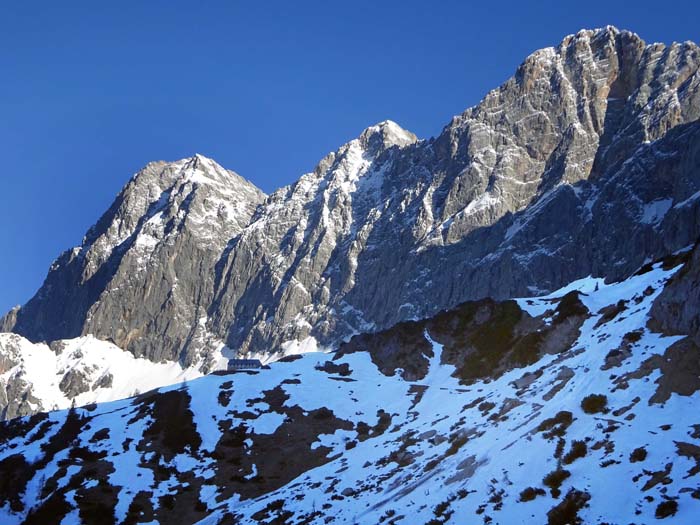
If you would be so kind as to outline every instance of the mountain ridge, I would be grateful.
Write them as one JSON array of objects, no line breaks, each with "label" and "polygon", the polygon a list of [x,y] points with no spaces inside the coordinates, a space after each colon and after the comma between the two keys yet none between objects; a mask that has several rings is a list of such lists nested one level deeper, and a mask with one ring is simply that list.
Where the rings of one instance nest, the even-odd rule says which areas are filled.
[{"label": "mountain ridge", "polygon": [[[371,127],[321,160],[312,172],[267,196],[250,188],[253,204],[239,213],[236,226],[211,236],[215,248],[197,256],[207,262],[199,269],[187,255],[177,258],[204,285],[204,290],[185,280],[186,298],[170,296],[174,281],[167,273],[168,258],[152,259],[167,284],[150,295],[136,292],[111,302],[110,289],[142,289],[146,283],[118,273],[92,289],[80,307],[101,319],[92,323],[52,306],[69,303],[59,286],[81,287],[82,269],[71,276],[69,255],[58,263],[55,283],[47,282],[27,305],[6,315],[1,328],[15,331],[35,341],[91,334],[111,340],[140,358],[177,360],[188,367],[222,343],[237,353],[268,357],[304,348],[331,347],[359,332],[384,328],[406,319],[424,317],[467,300],[483,297],[501,298],[547,292],[588,273],[618,279],[649,259],[657,258],[689,244],[700,235],[696,197],[700,184],[693,168],[700,127],[700,51],[695,44],[647,44],[635,34],[610,27],[568,35],[558,46],[536,51],[524,61],[510,80],[488,93],[480,103],[454,117],[438,136],[423,141],[388,120]],[[187,244],[208,234],[193,226]],[[96,256],[88,273],[106,265]],[[130,312],[118,306],[126,302],[138,307]],[[144,170],[157,171],[167,165],[156,164]],[[205,197],[199,212],[210,207]],[[380,306],[374,296],[385,298]]]}]

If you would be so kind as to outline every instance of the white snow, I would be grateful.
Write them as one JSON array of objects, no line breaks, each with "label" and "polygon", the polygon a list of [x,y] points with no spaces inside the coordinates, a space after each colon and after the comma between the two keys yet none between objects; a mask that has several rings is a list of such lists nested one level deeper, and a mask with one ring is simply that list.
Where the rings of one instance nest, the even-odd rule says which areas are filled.
[{"label": "white snow", "polygon": [[[84,376],[88,390],[76,396],[74,400],[77,406],[125,398],[163,386],[183,382],[203,375],[196,366],[184,370],[178,363],[172,362],[155,363],[149,360],[135,357],[131,354],[106,341],[99,340],[91,335],[61,342],[65,345],[60,355],[55,353],[44,343],[34,343],[14,334],[0,333],[0,353],[8,353],[10,348],[18,347],[18,353],[11,353],[11,358],[19,363],[0,375],[0,385],[20,379],[28,383],[31,395],[39,400],[43,410],[63,409],[70,407],[73,402],[59,387],[62,379],[71,372]],[[105,387],[97,386],[105,376],[111,376],[111,386]]]},{"label": "white snow", "polygon": [[669,199],[661,199],[648,203],[644,205],[640,221],[646,224],[658,224],[665,216],[673,204],[673,199],[667,198]]}]

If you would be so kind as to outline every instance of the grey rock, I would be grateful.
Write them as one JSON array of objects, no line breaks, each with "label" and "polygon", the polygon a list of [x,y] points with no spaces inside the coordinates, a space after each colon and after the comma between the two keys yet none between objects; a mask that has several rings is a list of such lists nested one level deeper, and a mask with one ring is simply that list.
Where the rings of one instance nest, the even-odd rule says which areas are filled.
[{"label": "grey rock", "polygon": [[637,35],[608,28],[567,37],[558,47],[538,51],[528,58],[509,81],[487,95],[479,105],[454,118],[436,139],[417,142],[395,125],[384,122],[323,160],[314,172],[272,195],[238,239],[226,259],[226,272],[213,305],[212,327],[233,348],[267,351],[279,349],[285,341],[313,336],[323,344],[332,345],[354,333],[384,329],[406,319],[423,318],[462,302],[487,297],[499,299],[547,292],[588,274],[618,278],[627,275],[646,261],[690,244],[700,233],[698,206],[700,143],[699,48],[693,44],[646,45]]},{"label": "grey rock", "polygon": [[[11,373],[8,377],[0,377],[0,420],[5,420],[32,414],[50,408],[44,406],[32,393],[32,385],[28,383],[18,374]],[[0,338],[0,376],[5,374],[20,363],[20,353],[21,337],[13,334],[4,334],[4,337]]]},{"label": "grey rock", "polygon": [[61,355],[63,352],[67,347],[69,342],[66,340],[58,340],[54,341],[51,341],[49,344],[50,349],[57,355]]},{"label": "grey rock", "polygon": [[0,333],[5,332],[10,332],[16,323],[16,317],[21,308],[20,306],[15,306],[0,319]]},{"label": "grey rock", "polygon": [[95,390],[99,388],[108,388],[112,387],[113,383],[113,375],[108,372],[103,375],[92,385],[91,390]]},{"label": "grey rock", "polygon": [[89,391],[91,388],[89,378],[85,373],[85,372],[79,369],[71,369],[64,375],[59,384],[60,390],[70,399],[74,398],[82,393]]},{"label": "grey rock", "polygon": [[31,386],[23,380],[0,382],[0,420],[6,420],[29,415],[46,410],[51,407],[43,407],[40,401],[32,395]]},{"label": "grey rock", "polygon": [[196,155],[175,163],[151,163],[133,177],[101,219],[88,231],[81,246],[65,252],[53,264],[42,288],[16,315],[15,323],[9,316],[5,321],[14,331],[34,341],[51,341],[89,334],[108,340],[140,357],[145,356],[155,361],[176,360],[188,366],[202,359],[201,353],[213,344],[202,331],[207,309],[212,299],[217,262],[229,243],[247,223],[264,194],[250,183],[207,158]]}]

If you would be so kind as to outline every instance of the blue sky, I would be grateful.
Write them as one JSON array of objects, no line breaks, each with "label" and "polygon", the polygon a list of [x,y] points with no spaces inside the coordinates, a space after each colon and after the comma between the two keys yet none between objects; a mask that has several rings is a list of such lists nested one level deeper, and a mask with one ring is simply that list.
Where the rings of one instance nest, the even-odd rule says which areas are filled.
[{"label": "blue sky", "polygon": [[0,8],[0,178],[0,313],[29,299],[41,283],[51,262],[61,251],[80,243],[83,233],[109,205],[129,177],[151,159],[174,160],[200,152],[245,176],[267,192],[289,183],[312,168],[320,158],[376,122],[390,118],[424,138],[437,134],[453,115],[478,102],[485,93],[507,79],[530,52],[553,44],[581,28],[612,24],[635,31],[648,41],[700,40],[700,5],[697,1],[651,2],[550,2],[364,1],[351,2],[175,2],[3,2]]}]

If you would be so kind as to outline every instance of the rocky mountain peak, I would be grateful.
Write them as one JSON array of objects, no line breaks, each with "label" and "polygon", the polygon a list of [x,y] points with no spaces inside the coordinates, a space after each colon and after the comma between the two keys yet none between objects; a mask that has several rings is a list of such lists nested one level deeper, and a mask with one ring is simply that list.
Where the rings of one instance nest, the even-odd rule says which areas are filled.
[{"label": "rocky mountain peak", "polygon": [[[197,155],[173,162],[152,162],[136,173],[124,187],[110,208],[86,234],[80,247],[64,252],[51,267],[43,289],[19,311],[13,311],[3,319],[3,328],[25,335],[32,341],[50,341],[90,334],[110,340],[137,356],[159,361],[164,359],[180,361],[185,366],[201,365],[205,370],[210,364],[211,352],[223,346],[203,332],[207,304],[213,293],[215,266],[231,239],[242,231],[265,196],[257,187],[203,155]],[[172,347],[155,335],[154,327],[177,324]],[[197,351],[189,353],[188,348],[196,341]],[[31,319],[38,310],[40,319]]]},{"label": "rocky mountain peak", "polygon": [[[620,279],[647,260],[689,245],[700,233],[696,217],[700,184],[695,161],[700,142],[700,53],[694,44],[645,44],[636,34],[608,27],[570,34],[560,44],[533,53],[502,86],[488,93],[481,102],[453,119],[436,139],[422,141],[390,120],[372,126],[321,160],[313,171],[267,198],[257,189],[201,154],[175,163],[152,163],[128,184],[77,255],[71,251],[51,269],[52,280],[18,313],[15,329],[33,340],[50,337],[41,327],[50,325],[53,338],[68,338],[95,330],[133,352],[156,359],[175,355],[196,361],[210,336],[236,351],[264,354],[293,351],[308,338],[330,346],[354,333],[377,330],[403,320],[426,316],[466,300],[488,297],[502,298],[550,291],[567,282],[590,274]],[[92,290],[80,299],[85,316],[62,315],[72,323],[69,331],[45,304],[71,304],[75,281]],[[71,260],[85,259],[71,264],[78,276],[64,270]]]},{"label": "rocky mountain peak", "polygon": [[419,139],[412,133],[404,129],[396,123],[390,120],[386,120],[367,128],[359,135],[359,141],[368,149],[379,146],[383,149],[387,149],[393,146],[402,147],[415,143]]},{"label": "rocky mountain peak", "polygon": [[[396,123],[390,120],[386,120],[362,130],[358,137],[346,143],[335,151],[328,154],[318,163],[311,175],[319,179],[328,178],[329,174],[335,172],[341,163],[345,163],[348,172],[355,172],[364,164],[371,163],[378,159],[382,154],[393,148],[403,148],[417,142],[418,138],[412,133],[404,129]],[[281,192],[286,194],[287,188],[282,188]]]},{"label": "rocky mountain peak", "polygon": [[191,157],[172,163],[175,172],[178,178],[185,182],[193,182],[199,185],[205,184],[232,185],[254,186],[249,182],[236,173],[226,169],[214,160],[201,154],[197,153]]}]

